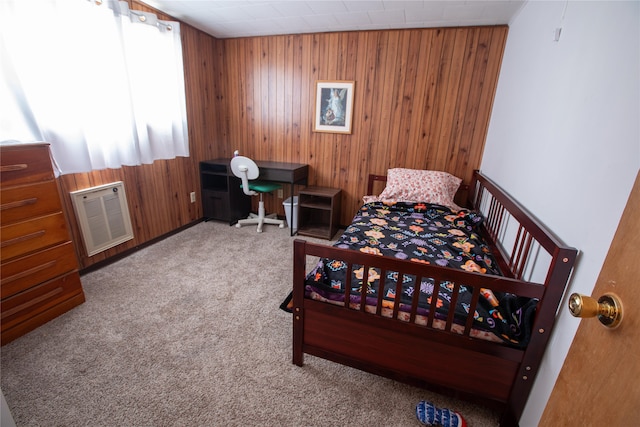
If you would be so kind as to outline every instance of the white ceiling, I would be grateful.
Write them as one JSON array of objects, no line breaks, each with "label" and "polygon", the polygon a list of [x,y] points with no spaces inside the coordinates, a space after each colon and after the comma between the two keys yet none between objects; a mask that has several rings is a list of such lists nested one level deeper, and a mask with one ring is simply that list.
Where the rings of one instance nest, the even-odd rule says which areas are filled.
[{"label": "white ceiling", "polygon": [[342,1],[326,0],[307,1],[299,0],[229,0],[141,0],[150,5],[217,38],[229,38],[272,35],[343,31],[462,26],[508,24],[526,2],[522,0],[470,0],[466,1],[450,0],[346,0]]}]

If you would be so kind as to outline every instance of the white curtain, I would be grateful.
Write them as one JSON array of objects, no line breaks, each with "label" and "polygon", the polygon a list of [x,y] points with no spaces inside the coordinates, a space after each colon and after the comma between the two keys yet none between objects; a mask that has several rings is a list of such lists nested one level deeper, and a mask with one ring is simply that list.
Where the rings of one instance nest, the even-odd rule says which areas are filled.
[{"label": "white curtain", "polygon": [[126,2],[73,0],[1,1],[0,6],[0,53],[2,57],[0,89],[0,140],[35,141],[50,141],[54,159],[63,174],[134,165],[189,155],[182,52],[179,22],[158,21],[155,15],[129,10]]}]

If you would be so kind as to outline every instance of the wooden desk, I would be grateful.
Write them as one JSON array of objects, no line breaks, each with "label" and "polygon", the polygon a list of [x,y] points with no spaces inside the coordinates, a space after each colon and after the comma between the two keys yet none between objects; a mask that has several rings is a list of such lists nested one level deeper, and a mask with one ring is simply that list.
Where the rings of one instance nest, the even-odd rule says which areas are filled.
[{"label": "wooden desk", "polygon": [[[218,158],[218,159],[200,162],[200,168],[202,192],[203,211],[205,218],[224,220],[232,224],[249,215],[251,203],[250,197],[245,195],[240,186],[241,180],[234,176],[230,168],[230,158]],[[256,161],[260,174],[258,180],[290,184],[292,198],[294,196],[294,185],[307,185],[309,165],[297,163],[262,161]],[[290,203],[290,218],[293,218],[294,203]],[[292,236],[293,228],[289,227]]]}]

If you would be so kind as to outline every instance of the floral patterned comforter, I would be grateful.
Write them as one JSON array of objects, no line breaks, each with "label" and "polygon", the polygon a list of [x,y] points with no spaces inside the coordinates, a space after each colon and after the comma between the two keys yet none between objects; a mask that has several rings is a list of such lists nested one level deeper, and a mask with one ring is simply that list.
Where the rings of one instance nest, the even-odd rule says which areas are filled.
[{"label": "floral patterned comforter", "polygon": [[[350,225],[333,246],[375,254],[487,274],[501,275],[494,258],[476,231],[483,218],[476,212],[464,210],[454,211],[444,206],[422,203],[399,202],[392,204],[375,202],[364,204]],[[511,346],[524,347],[528,343],[537,300],[517,297],[513,294],[494,292],[488,289],[481,289],[481,296],[474,315],[474,328],[490,332]],[[323,299],[335,302],[344,302],[344,285],[346,281],[346,263],[338,260],[321,259],[316,266],[307,276],[306,289],[307,296],[318,295]],[[416,285],[414,277],[403,275],[402,293],[399,298],[395,294],[398,273],[388,271],[384,280],[383,308],[392,308],[396,301],[400,301],[399,310],[410,311]],[[470,307],[473,290],[462,285],[455,306],[456,320],[464,322]],[[420,284],[418,315],[428,315],[434,285],[431,279],[425,278]],[[446,319],[453,293],[453,286],[446,284],[441,285],[438,294],[436,318]],[[371,268],[367,275],[367,305],[377,305],[380,271]],[[354,266],[350,303],[359,305],[363,275],[363,267]]]}]

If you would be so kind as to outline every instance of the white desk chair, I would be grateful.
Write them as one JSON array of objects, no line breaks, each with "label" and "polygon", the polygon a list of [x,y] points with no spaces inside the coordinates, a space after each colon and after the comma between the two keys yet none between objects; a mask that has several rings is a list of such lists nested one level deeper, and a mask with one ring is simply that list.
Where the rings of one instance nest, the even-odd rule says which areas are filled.
[{"label": "white desk chair", "polygon": [[263,223],[277,225],[281,228],[284,228],[284,220],[277,219],[274,214],[266,216],[263,199],[263,194],[272,192],[282,187],[278,183],[255,181],[259,175],[259,168],[253,160],[243,156],[237,156],[232,158],[230,165],[233,174],[242,180],[242,187],[245,194],[251,196],[260,195],[258,215],[252,214],[246,219],[242,219],[237,222],[236,227],[241,227],[244,225],[250,225],[257,224],[257,232],[262,232]]}]

